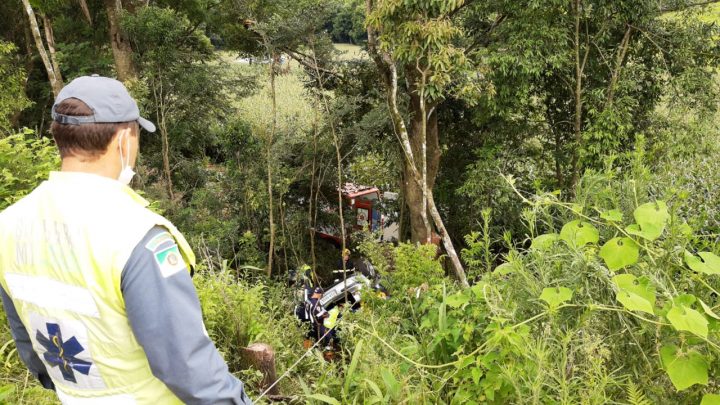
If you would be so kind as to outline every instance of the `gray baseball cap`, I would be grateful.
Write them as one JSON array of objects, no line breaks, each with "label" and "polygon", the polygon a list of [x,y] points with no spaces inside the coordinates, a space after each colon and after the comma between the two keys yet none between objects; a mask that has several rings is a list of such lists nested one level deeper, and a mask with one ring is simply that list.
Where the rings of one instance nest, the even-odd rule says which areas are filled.
[{"label": "gray baseball cap", "polygon": [[[54,121],[64,124],[77,125],[96,123],[116,123],[137,121],[147,132],[155,132],[156,128],[152,122],[140,116],[139,109],[135,101],[121,82],[111,78],[94,75],[78,77],[63,88],[58,95],[52,108],[51,114]],[[56,108],[61,102],[69,98],[75,98],[81,100],[91,108],[94,114],[89,116],[70,116],[57,113]]]}]

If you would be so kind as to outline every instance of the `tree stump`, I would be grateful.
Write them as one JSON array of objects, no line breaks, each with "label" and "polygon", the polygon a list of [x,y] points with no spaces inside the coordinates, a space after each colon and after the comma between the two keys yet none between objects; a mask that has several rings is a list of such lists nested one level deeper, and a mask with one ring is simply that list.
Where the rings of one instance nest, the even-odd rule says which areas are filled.
[{"label": "tree stump", "polygon": [[[270,345],[263,343],[253,343],[244,349],[244,356],[247,364],[262,372],[263,378],[260,383],[259,390],[264,391],[274,383],[277,379],[275,364],[275,354],[273,349]],[[275,385],[268,393],[268,395],[275,396],[280,396],[279,385]]]}]

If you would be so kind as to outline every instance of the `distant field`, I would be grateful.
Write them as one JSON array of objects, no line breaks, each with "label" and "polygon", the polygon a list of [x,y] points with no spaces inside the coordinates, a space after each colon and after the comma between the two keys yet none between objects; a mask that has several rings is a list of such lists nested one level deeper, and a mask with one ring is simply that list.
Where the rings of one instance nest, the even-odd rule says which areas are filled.
[{"label": "distant field", "polygon": [[[706,22],[713,22],[720,23],[720,4],[710,4],[700,7],[692,8],[689,10],[698,12],[697,16],[701,21]],[[678,18],[681,14],[677,12],[669,12],[664,14],[663,14],[661,18]]]},{"label": "distant field", "polygon": [[[310,99],[302,81],[304,73],[297,62],[289,59],[284,59],[284,63],[289,63],[290,69],[284,74],[278,75],[276,79],[278,122],[278,130],[290,132],[294,130],[298,132],[309,131],[312,125],[313,113],[313,103]],[[236,100],[240,111],[240,115],[258,131],[266,129],[272,109],[267,77],[269,65],[258,58],[250,65],[247,58],[238,56],[236,52],[224,51],[218,51],[219,59],[218,63],[229,64],[240,73],[258,75],[260,78],[260,89],[252,96]],[[367,54],[360,46],[349,44],[339,44],[333,44],[339,52],[336,59],[344,61],[369,58]]]},{"label": "distant field", "polygon": [[337,50],[341,52],[341,56],[340,54],[337,59],[344,60],[365,59],[369,57],[366,52],[360,46],[351,44],[339,43],[335,43],[334,46]]},{"label": "distant field", "polygon": [[720,4],[712,4],[707,6],[706,6],[700,18],[702,21],[709,22],[720,22]]}]

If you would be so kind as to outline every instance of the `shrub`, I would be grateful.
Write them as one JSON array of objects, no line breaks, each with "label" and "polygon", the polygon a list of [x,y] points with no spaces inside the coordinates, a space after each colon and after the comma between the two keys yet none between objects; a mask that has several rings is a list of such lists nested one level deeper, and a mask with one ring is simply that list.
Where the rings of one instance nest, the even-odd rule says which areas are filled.
[{"label": "shrub", "polygon": [[47,178],[50,171],[59,168],[59,156],[51,140],[44,138],[35,138],[32,130],[24,129],[23,132],[0,139],[0,210],[4,209],[30,192],[41,182]]}]

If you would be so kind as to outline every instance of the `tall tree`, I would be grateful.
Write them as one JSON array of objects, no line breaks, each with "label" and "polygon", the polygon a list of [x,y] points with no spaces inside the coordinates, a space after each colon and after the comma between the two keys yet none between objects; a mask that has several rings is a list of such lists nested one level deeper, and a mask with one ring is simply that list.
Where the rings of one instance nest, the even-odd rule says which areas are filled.
[{"label": "tall tree", "polygon": [[46,70],[54,95],[57,96],[64,85],[57,61],[54,54],[54,39],[52,36],[52,29],[46,20],[45,29],[49,46],[52,52],[52,61],[43,42],[36,16],[32,7],[28,0],[22,0],[28,19],[37,50],[40,55]]},{"label": "tall tree", "polygon": [[107,14],[109,26],[109,30],[110,42],[113,54],[117,76],[119,80],[124,81],[131,79],[137,76],[137,70],[134,63],[130,42],[121,27],[120,22],[123,10],[123,5],[121,0],[104,0],[104,4]]},{"label": "tall tree", "polygon": [[[426,243],[431,241],[432,229],[428,216],[428,211],[451,261],[456,278],[464,285],[468,285],[465,273],[434,198],[433,188],[440,164],[439,132],[436,112],[436,108],[445,96],[453,92],[462,92],[474,84],[461,79],[470,68],[463,50],[454,46],[454,40],[462,33],[450,17],[464,6],[462,1],[444,2],[408,1],[401,4],[395,2],[366,0],[367,15],[368,49],[379,71],[384,87],[394,129],[405,156],[404,195],[410,215],[413,240]],[[409,99],[406,115],[401,109],[402,95]],[[401,73],[407,84],[404,88],[400,85]]]}]

